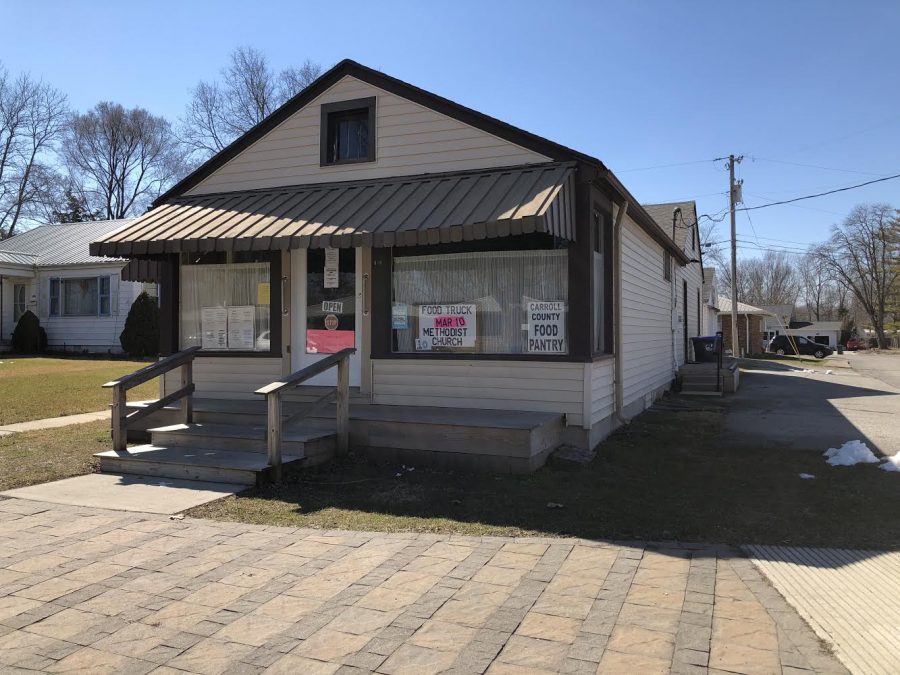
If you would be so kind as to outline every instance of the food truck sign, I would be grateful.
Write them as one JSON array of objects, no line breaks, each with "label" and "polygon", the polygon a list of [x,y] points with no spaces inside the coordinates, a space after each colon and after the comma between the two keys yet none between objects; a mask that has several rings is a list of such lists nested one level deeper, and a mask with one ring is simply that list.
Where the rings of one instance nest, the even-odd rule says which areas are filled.
[{"label": "food truck sign", "polygon": [[561,302],[528,301],[526,306],[527,316],[527,349],[529,353],[545,353],[562,354],[567,352],[566,340],[565,303]]},{"label": "food truck sign", "polygon": [[418,350],[475,348],[477,309],[476,304],[435,304],[435,305],[419,305],[419,334],[416,344]]}]

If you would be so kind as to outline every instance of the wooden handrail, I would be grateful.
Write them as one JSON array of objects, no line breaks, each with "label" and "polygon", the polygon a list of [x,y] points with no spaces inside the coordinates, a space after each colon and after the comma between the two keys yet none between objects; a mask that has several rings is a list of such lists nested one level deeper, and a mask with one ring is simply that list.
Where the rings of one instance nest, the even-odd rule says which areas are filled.
[{"label": "wooden handrail", "polygon": [[153,379],[193,359],[195,354],[202,348],[198,346],[192,346],[153,363],[143,368],[121,377],[117,380],[105,383],[101,387],[108,388],[122,386],[127,390]]},{"label": "wooden handrail", "polygon": [[[144,368],[102,385],[105,388],[113,388],[113,399],[111,415],[111,433],[114,451],[125,451],[127,444],[127,429],[131,424],[176,401],[181,400],[180,407],[182,422],[186,424],[192,422],[193,396],[195,388],[192,378],[192,364],[196,353],[200,350],[200,346],[193,346],[162,359]],[[143,408],[130,414],[127,413],[127,391],[135,386],[164,375],[168,372],[181,367],[181,388],[148,404]]]},{"label": "wooden handrail", "polygon": [[356,352],[356,348],[346,348],[291,374],[281,380],[273,382],[258,389],[255,393],[261,395],[266,395],[293,386],[297,386],[304,381],[324,372],[336,365],[343,359],[351,355]]},{"label": "wooden handrail", "polygon": [[[293,373],[282,379],[260,388],[255,393],[266,397],[267,407],[267,419],[266,436],[268,460],[276,482],[281,480],[282,462],[281,441],[285,424],[282,418],[282,395],[285,389],[299,384],[333,367],[337,366],[336,409],[337,450],[340,455],[346,453],[349,447],[349,357],[356,352],[356,348],[346,348],[319,361]],[[306,416],[332,395],[330,391],[328,395],[322,397],[301,415],[296,415],[289,419],[288,423],[301,416]]]}]

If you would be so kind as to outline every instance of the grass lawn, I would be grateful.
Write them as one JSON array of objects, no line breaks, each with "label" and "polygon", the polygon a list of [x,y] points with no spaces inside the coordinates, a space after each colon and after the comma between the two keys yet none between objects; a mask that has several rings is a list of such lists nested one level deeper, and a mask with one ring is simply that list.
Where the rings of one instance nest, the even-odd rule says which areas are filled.
[{"label": "grass lawn", "polygon": [[94,422],[51,429],[0,436],[0,490],[6,490],[94,472],[97,464],[92,454],[110,448],[109,422]]},{"label": "grass lawn", "polygon": [[[529,475],[500,476],[431,471],[420,467],[408,472],[395,465],[377,465],[353,458],[329,466],[289,475],[282,485],[253,490],[191,510],[193,516],[276,525],[392,531],[420,531],[482,535],[567,535],[594,538],[672,540],[897,549],[900,545],[900,520],[891,515],[900,511],[900,475],[877,470],[874,466],[829,467],[818,450],[782,452],[767,448],[729,448],[719,442],[726,402],[675,398],[648,412],[609,438],[596,461],[579,469],[547,468]],[[800,472],[814,472],[816,480],[800,480]],[[563,504],[563,508],[547,508],[549,502]]]},{"label": "grass lawn", "polygon": [[[102,410],[111,404],[111,391],[100,387],[104,383],[148,365],[146,362],[112,359],[20,357],[2,354],[0,358],[0,425]],[[158,383],[154,380],[128,391],[129,401],[158,397]]]}]

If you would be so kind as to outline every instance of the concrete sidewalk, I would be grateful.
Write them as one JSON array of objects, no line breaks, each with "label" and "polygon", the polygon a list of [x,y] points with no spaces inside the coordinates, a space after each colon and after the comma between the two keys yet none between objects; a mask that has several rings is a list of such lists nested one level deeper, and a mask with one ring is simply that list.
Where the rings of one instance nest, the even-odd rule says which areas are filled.
[{"label": "concrete sidewalk", "polygon": [[107,410],[50,418],[29,421],[0,426],[0,436],[23,432],[60,427],[110,419],[110,412],[107,408]]},{"label": "concrete sidewalk", "polygon": [[296,529],[167,517],[0,499],[0,670],[107,673],[327,673],[544,675],[555,673],[846,673],[799,617],[740,552],[721,546],[605,542],[556,538],[504,538]]}]

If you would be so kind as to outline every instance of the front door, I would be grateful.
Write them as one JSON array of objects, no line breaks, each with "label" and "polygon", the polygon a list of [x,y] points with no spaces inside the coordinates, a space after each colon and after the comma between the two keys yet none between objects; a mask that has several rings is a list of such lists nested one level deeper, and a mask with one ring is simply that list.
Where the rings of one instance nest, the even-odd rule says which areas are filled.
[{"label": "front door", "polygon": [[[359,386],[361,378],[362,310],[361,282],[359,278],[361,267],[361,249],[301,249],[292,251],[293,318],[291,348],[292,372],[348,347],[356,347],[358,352],[350,358],[350,386]],[[336,367],[305,381],[306,385],[332,386],[336,384]]]}]

